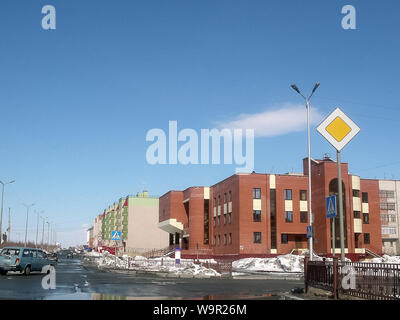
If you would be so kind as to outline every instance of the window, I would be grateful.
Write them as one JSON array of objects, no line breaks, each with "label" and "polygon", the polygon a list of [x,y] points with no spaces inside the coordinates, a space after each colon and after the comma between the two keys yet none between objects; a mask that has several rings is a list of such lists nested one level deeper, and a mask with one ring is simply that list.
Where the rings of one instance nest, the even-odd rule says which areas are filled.
[{"label": "window", "polygon": [[232,233],[229,233],[229,239],[228,237],[229,244],[232,244]]},{"label": "window", "polygon": [[253,221],[256,222],[261,222],[261,211],[259,210],[253,210]]},{"label": "window", "polygon": [[254,237],[254,243],[261,243],[261,232],[255,232],[253,233]]},{"label": "window", "polygon": [[354,218],[357,219],[361,218],[361,212],[359,211],[354,211]]},{"label": "window", "polygon": [[232,221],[232,213],[228,213],[228,223],[230,224]]},{"label": "window", "polygon": [[213,225],[215,228],[216,224],[216,217],[214,217],[213,220]]},{"label": "window", "polygon": [[307,223],[307,219],[308,213],[307,211],[301,211],[300,214],[300,222],[303,223]]},{"label": "window", "polygon": [[231,202],[232,200],[232,193],[233,192],[229,191],[228,201]]},{"label": "window", "polygon": [[216,245],[216,236],[214,236],[214,245]]},{"label": "window", "polygon": [[213,202],[215,208],[217,206],[217,202],[215,196],[214,198],[214,201]]},{"label": "window", "polygon": [[387,235],[395,235],[396,233],[396,228],[394,227],[383,227],[381,228],[382,234]]},{"label": "window", "polygon": [[254,188],[253,191],[253,199],[261,199],[261,189],[259,188]]},{"label": "window", "polygon": [[224,203],[228,202],[227,201],[227,195],[228,194],[224,193]]},{"label": "window", "polygon": [[380,190],[380,198],[394,198],[395,196],[395,195],[394,191],[386,190]]},{"label": "window", "polygon": [[217,224],[219,227],[220,223],[220,216],[218,216],[217,220]]},{"label": "window", "polygon": [[293,212],[291,211],[285,211],[285,222],[293,222]]},{"label": "window", "polygon": [[362,194],[362,203],[368,203],[368,193],[364,192]]},{"label": "window", "polygon": [[360,197],[360,191],[358,190],[353,190],[353,197]]},{"label": "window", "polygon": [[224,245],[228,244],[227,243],[227,236],[228,235],[224,234]]},{"label": "window", "polygon": [[380,205],[380,209],[383,210],[395,210],[395,203],[393,203],[381,202]]},{"label": "window", "polygon": [[369,233],[365,233],[364,236],[364,244],[370,244],[370,234]]},{"label": "window", "polygon": [[40,251],[37,251],[38,258],[44,258],[44,252],[39,250]]},{"label": "window", "polygon": [[290,189],[286,189],[284,190],[285,196],[285,200],[292,200],[292,190]]},{"label": "window", "polygon": [[307,201],[307,191],[305,190],[300,190],[300,201]]},{"label": "window", "polygon": [[228,215],[224,214],[224,226],[226,224],[227,220],[227,216]]},{"label": "window", "polygon": [[287,244],[288,242],[288,234],[281,234],[281,243],[283,244]]},{"label": "window", "polygon": [[221,237],[222,236],[218,235],[218,245],[222,244],[221,243]]},{"label": "window", "polygon": [[363,213],[363,223],[365,224],[369,224],[369,214],[367,213]]}]

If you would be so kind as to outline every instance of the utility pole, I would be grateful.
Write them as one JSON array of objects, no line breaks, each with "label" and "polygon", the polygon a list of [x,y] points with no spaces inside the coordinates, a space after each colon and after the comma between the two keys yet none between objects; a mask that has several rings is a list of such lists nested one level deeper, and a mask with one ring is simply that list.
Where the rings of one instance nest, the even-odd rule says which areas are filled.
[{"label": "utility pole", "polygon": [[[310,99],[321,83],[317,82],[314,87],[309,97],[307,98],[303,95],[295,84],[291,85],[292,89],[302,96],[306,103],[307,115],[307,128],[308,160],[308,207],[309,225],[313,231],[313,221],[311,199],[311,157],[310,134]],[[309,261],[313,261],[313,233],[312,231],[312,235],[309,239]]]},{"label": "utility pole", "polygon": [[49,234],[50,226],[50,222],[46,222],[48,225],[48,239],[47,244],[49,247],[50,243],[50,232]]},{"label": "utility pole", "polygon": [[26,221],[25,236],[25,248],[27,245],[27,236],[28,222],[29,208],[35,205],[34,203],[30,205],[23,204],[27,209]]},{"label": "utility pole", "polygon": [[7,228],[8,232],[8,242],[11,242],[11,213],[10,215],[11,208],[9,207],[8,223],[8,230]]},{"label": "utility pole", "polygon": [[0,245],[3,241],[2,224],[3,213],[4,195],[4,191],[5,185],[10,184],[15,182],[15,180],[12,180],[6,183],[5,183],[0,180],[0,184],[2,185],[2,196],[1,205],[0,222]]},{"label": "utility pole", "polygon": [[[45,224],[45,220],[43,216],[42,219],[43,217],[43,222],[42,237],[42,241],[41,242],[43,247],[44,243],[44,234]],[[47,217],[46,218],[47,220]]]}]

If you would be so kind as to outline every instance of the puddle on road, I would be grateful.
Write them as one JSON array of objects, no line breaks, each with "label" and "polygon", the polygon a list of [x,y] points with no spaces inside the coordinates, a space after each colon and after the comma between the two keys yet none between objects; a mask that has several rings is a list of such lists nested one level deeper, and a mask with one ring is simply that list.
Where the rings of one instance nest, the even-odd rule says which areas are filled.
[{"label": "puddle on road", "polygon": [[45,297],[44,300],[247,300],[252,300],[256,299],[265,300],[281,300],[282,296],[275,294],[246,295],[226,295],[224,294],[208,295],[201,297],[180,297],[158,296],[123,296],[107,294],[90,293],[82,292],[74,292],[76,293],[55,295]]}]

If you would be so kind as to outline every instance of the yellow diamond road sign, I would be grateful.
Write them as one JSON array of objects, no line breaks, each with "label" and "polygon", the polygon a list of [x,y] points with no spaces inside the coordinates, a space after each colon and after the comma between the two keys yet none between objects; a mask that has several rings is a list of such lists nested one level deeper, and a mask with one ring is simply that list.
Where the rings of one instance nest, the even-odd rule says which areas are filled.
[{"label": "yellow diamond road sign", "polygon": [[338,107],[317,127],[317,131],[323,136],[339,151],[359,133],[360,129],[348,116],[346,116]]}]

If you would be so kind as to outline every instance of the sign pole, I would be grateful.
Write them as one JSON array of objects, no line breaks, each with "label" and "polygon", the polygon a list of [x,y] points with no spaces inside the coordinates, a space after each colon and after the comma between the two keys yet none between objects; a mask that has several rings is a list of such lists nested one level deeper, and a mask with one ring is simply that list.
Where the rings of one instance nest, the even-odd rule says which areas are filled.
[{"label": "sign pole", "polygon": [[345,261],[344,240],[344,231],[343,210],[343,204],[342,189],[341,168],[341,154],[339,150],[337,150],[337,155],[338,175],[338,202],[339,216],[340,232],[340,236],[341,256],[341,261]]},{"label": "sign pole", "polygon": [[333,257],[335,257],[335,217],[333,217],[332,220],[332,243]]}]

